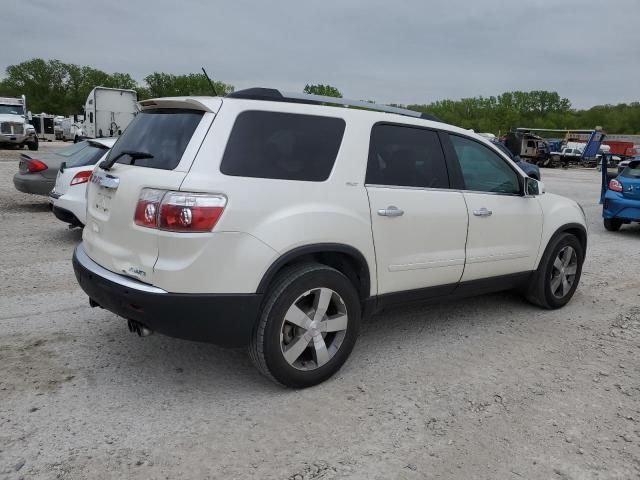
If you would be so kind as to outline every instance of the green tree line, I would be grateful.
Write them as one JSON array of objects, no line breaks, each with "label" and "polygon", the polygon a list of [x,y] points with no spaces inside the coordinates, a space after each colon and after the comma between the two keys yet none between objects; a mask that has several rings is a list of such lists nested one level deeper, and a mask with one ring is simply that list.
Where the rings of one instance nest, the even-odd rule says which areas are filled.
[{"label": "green tree line", "polygon": [[[108,73],[91,67],[65,63],[55,60],[32,59],[6,68],[6,77],[0,80],[0,96],[13,96],[26,95],[28,107],[33,113],[43,112],[66,115],[81,113],[89,92],[96,86],[137,90],[138,99],[153,98],[167,96],[194,95],[212,95],[212,89],[204,74],[196,73],[178,75],[156,72],[146,75],[141,85],[127,73]],[[212,81],[219,96],[234,91],[232,86],[219,81]]]},{"label": "green tree line", "polygon": [[[418,111],[431,113],[446,122],[481,132],[504,133],[516,127],[575,129],[588,129],[601,125],[609,133],[640,134],[640,102],[614,105],[601,105],[586,109],[574,109],[567,98],[563,98],[556,92],[535,90],[527,92],[520,91],[506,92],[496,96],[464,98],[457,100],[441,100],[424,104],[410,104],[407,108]],[[200,73],[178,75],[156,72],[147,75],[140,83],[126,73],[108,73],[91,67],[65,63],[58,60],[33,59],[7,67],[5,77],[0,80],[0,96],[11,96],[26,95],[29,109],[34,113],[44,112],[68,115],[81,112],[88,94],[94,86],[135,89],[140,99],[169,96],[192,95],[212,95],[212,90],[206,77]],[[335,86],[322,84],[306,84],[303,92],[342,98],[342,93]],[[213,80],[217,94],[223,95],[234,91],[233,85]]]},{"label": "green tree line", "polygon": [[516,127],[523,127],[561,129],[590,129],[600,125],[609,133],[640,134],[640,102],[624,103],[616,105],[601,105],[586,109],[573,109],[568,98],[562,98],[557,92],[541,91],[512,91],[497,96],[465,98],[458,100],[443,100],[421,105],[408,105],[409,109],[430,113],[449,123],[480,132],[505,133]]}]

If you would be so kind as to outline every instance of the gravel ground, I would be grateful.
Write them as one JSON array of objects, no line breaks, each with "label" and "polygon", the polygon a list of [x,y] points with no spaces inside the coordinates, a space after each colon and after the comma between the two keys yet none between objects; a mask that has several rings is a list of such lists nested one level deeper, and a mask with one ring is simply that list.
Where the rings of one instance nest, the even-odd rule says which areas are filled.
[{"label": "gravel ground", "polygon": [[[411,479],[432,478],[519,479],[639,478],[640,474],[640,325],[639,226],[624,227],[618,234],[603,231],[598,202],[598,173],[591,170],[542,170],[547,190],[572,197],[582,203],[590,220],[590,243],[581,284],[571,303],[559,311],[541,311],[508,292],[445,304],[407,308],[379,315],[363,326],[361,336],[349,361],[336,377],[319,386],[301,391],[283,390],[260,376],[244,353],[155,335],[142,339],[128,333],[125,321],[104,310],[92,309],[75,281],[70,258],[81,231],[69,230],[48,211],[46,199],[16,192],[12,183],[19,151],[0,151],[0,478],[104,478]],[[61,144],[42,144],[43,151]]]}]

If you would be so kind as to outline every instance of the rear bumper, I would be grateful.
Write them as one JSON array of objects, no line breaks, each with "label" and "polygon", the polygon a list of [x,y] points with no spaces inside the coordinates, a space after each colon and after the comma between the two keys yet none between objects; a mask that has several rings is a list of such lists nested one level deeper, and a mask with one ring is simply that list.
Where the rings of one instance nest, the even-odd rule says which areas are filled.
[{"label": "rear bumper", "polygon": [[615,218],[625,221],[640,222],[640,199],[633,199],[625,198],[622,194],[608,190],[605,196],[605,203],[603,211],[603,217],[608,219]]},{"label": "rear bumper", "polygon": [[37,174],[28,174],[16,173],[13,178],[13,182],[16,189],[25,193],[41,195],[48,195],[55,185],[55,178],[51,179],[47,179]]},{"label": "rear bumper", "polygon": [[100,306],[124,318],[137,321],[150,329],[169,336],[190,340],[207,342],[226,347],[242,347],[248,344],[255,324],[258,318],[262,298],[262,294],[177,294],[164,291],[160,289],[106,270],[89,258],[81,244],[76,247],[73,256],[73,266],[78,283],[88,296]]},{"label": "rear bumper", "polygon": [[73,212],[57,206],[54,203],[52,206],[52,211],[56,218],[73,226],[82,226],[84,225],[77,217]]},{"label": "rear bumper", "polygon": [[74,223],[84,225],[86,221],[86,203],[84,199],[84,193],[69,191],[74,188],[79,190],[79,186],[71,187],[64,195],[54,191],[49,192],[49,201],[53,206],[53,212],[57,218],[68,223]]}]

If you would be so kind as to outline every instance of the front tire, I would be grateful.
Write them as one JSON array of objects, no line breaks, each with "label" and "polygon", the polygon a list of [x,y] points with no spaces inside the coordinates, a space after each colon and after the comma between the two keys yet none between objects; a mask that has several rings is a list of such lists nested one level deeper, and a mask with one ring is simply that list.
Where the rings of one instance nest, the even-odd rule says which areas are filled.
[{"label": "front tire", "polygon": [[345,362],[352,350],[358,335],[361,314],[360,301],[356,289],[349,279],[339,271],[325,265],[314,263],[291,266],[280,274],[266,296],[259,321],[254,331],[249,349],[251,359],[261,373],[275,382],[291,388],[304,388],[321,383],[337,372]]},{"label": "front tire", "polygon": [[27,146],[30,151],[37,151],[39,146],[39,143],[37,139],[35,141],[27,143]]},{"label": "front tire", "polygon": [[526,298],[532,303],[546,309],[557,309],[567,304],[572,297],[579,283],[584,259],[584,249],[576,236],[569,233],[564,233],[553,238],[547,247],[539,266],[526,293]]},{"label": "front tire", "polygon": [[605,218],[603,222],[604,226],[607,231],[611,231],[614,232],[619,231],[622,225],[622,221],[618,219],[612,218]]}]

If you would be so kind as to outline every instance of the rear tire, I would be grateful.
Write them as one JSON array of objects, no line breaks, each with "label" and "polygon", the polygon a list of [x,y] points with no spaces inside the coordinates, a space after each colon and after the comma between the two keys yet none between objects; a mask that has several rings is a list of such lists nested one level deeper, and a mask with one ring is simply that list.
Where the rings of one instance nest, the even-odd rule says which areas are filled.
[{"label": "rear tire", "polygon": [[579,283],[584,259],[584,249],[576,236],[569,233],[563,233],[553,238],[547,247],[537,270],[525,295],[529,302],[546,309],[557,309],[567,304],[572,297]]},{"label": "rear tire", "polygon": [[342,367],[352,350],[357,338],[361,315],[360,300],[356,289],[349,279],[339,271],[325,265],[314,263],[308,263],[293,266],[283,271],[277,278],[266,296],[259,321],[254,330],[249,348],[250,357],[260,372],[273,381],[292,388],[304,388],[318,384],[329,378]]},{"label": "rear tire", "polygon": [[622,221],[618,219],[612,218],[605,218],[603,221],[604,226],[607,231],[613,231],[611,232],[619,231],[622,225]]}]

